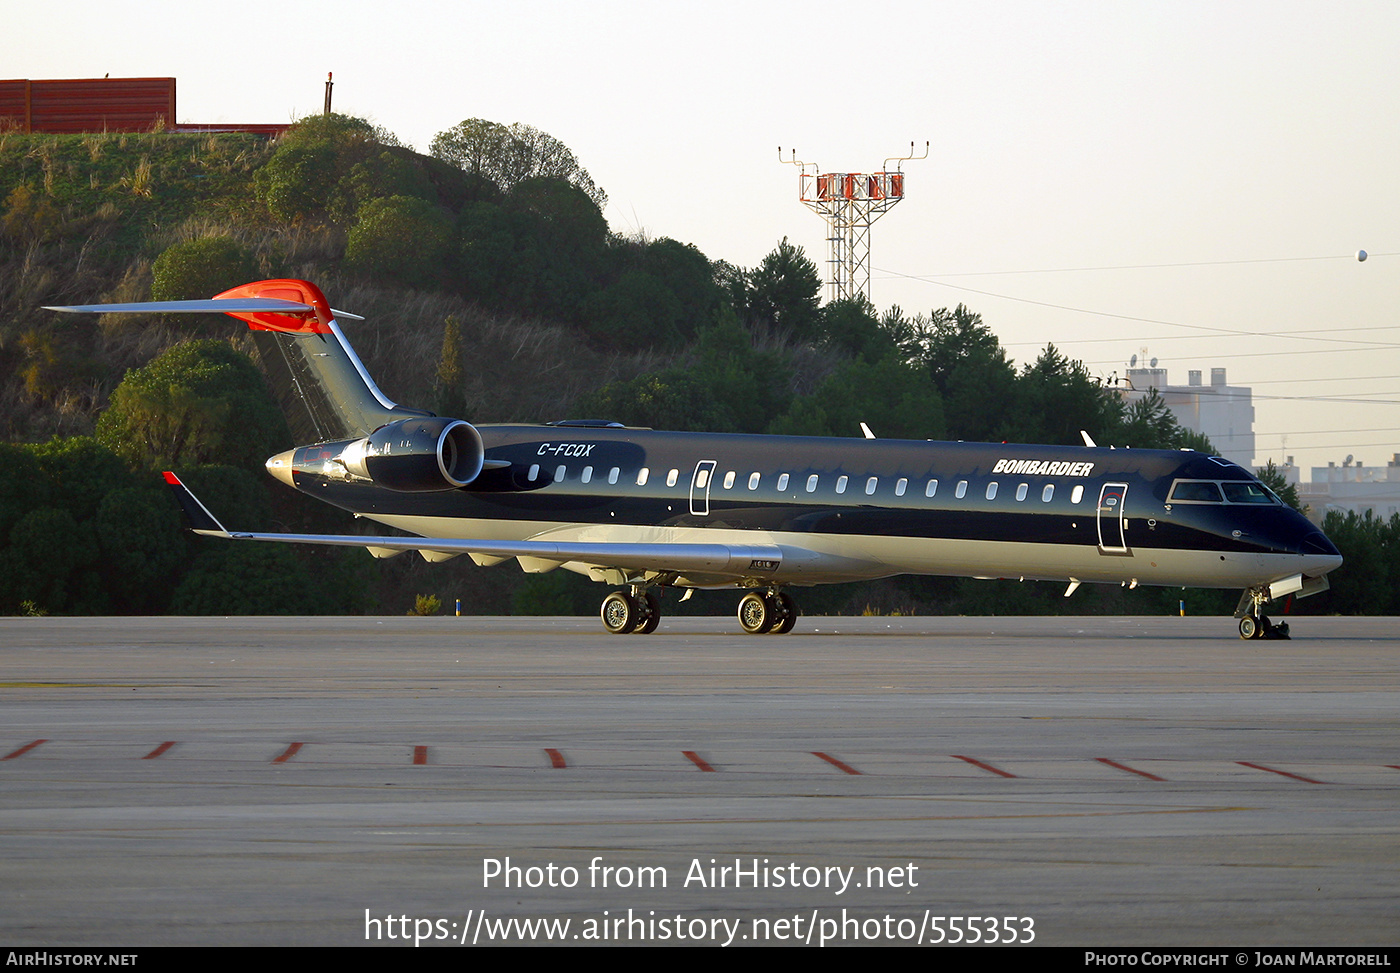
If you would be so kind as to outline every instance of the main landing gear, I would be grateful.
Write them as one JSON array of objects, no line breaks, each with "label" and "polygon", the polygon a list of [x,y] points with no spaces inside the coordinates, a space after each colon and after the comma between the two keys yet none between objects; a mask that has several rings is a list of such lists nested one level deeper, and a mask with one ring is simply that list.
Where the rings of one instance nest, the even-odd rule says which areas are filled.
[{"label": "main landing gear", "polygon": [[[656,630],[662,617],[659,599],[655,594],[639,585],[634,585],[627,591],[613,591],[603,600],[600,615],[605,628],[612,634],[650,634]],[[792,630],[798,618],[797,606],[790,595],[776,590],[763,591],[751,591],[743,596],[738,606],[738,617],[742,628],[749,634],[784,634]]]},{"label": "main landing gear", "polygon": [[1242,639],[1258,639],[1287,640],[1291,638],[1287,621],[1273,624],[1268,617],[1262,614],[1262,607],[1268,599],[1267,588],[1250,588],[1243,593],[1236,615],[1239,619],[1239,634]]},{"label": "main landing gear", "polygon": [[603,600],[600,613],[603,623],[611,634],[650,634],[656,630],[661,619],[660,603],[655,594],[634,585],[630,592],[614,591]]},{"label": "main landing gear", "polygon": [[769,590],[765,592],[751,591],[740,600],[737,615],[742,628],[747,634],[785,634],[791,631],[796,623],[798,612],[794,600],[787,593]]}]

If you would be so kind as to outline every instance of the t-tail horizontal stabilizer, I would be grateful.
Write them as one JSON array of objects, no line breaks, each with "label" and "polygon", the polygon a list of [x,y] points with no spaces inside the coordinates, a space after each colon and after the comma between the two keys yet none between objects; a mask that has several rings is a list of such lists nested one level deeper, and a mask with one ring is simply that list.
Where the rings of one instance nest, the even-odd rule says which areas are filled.
[{"label": "t-tail horizontal stabilizer", "polygon": [[322,442],[359,438],[388,423],[401,419],[431,416],[427,412],[400,407],[380,391],[336,323],[337,318],[364,320],[358,316],[332,309],[320,289],[306,280],[276,279],[241,285],[207,300],[52,306],[49,310],[77,313],[223,313],[248,323],[259,363],[282,407],[294,438],[301,442]]}]

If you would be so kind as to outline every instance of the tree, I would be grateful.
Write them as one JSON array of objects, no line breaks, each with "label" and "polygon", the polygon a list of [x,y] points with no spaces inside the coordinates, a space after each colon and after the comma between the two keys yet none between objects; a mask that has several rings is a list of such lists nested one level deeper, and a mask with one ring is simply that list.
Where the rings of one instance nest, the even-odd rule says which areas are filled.
[{"label": "tree", "polygon": [[803,247],[792,245],[785,236],[777,247],[765,257],[758,267],[747,275],[747,311],[752,320],[767,323],[770,327],[786,332],[798,341],[816,341],[820,336],[820,319],[819,310],[821,281],[816,265],[806,256]]},{"label": "tree", "polygon": [[157,257],[152,268],[151,300],[162,301],[206,299],[231,288],[255,279],[256,273],[250,253],[230,236],[212,236],[195,240],[179,242],[170,246]]},{"label": "tree", "polygon": [[327,145],[284,145],[277,150],[272,157],[254,176],[255,194],[273,216],[283,221],[294,222],[306,219],[326,211],[341,177],[334,149]]},{"label": "tree", "polygon": [[1081,362],[1069,360],[1050,343],[1033,364],[1026,366],[1017,380],[1013,430],[1022,441],[1068,445],[1082,442],[1081,430],[1099,436],[1116,431],[1121,422],[1122,404],[1118,396],[1091,376]]},{"label": "tree", "polygon": [[1191,448],[1208,453],[1215,453],[1207,437],[1181,425],[1156,389],[1152,387],[1147,394],[1132,402],[1124,412],[1121,430],[1116,437],[1115,443],[1136,448],[1167,449]]},{"label": "tree", "polygon": [[298,221],[328,216],[341,223],[352,219],[360,206],[372,198],[387,195],[431,195],[424,177],[406,160],[396,137],[362,119],[336,114],[309,116],[290,128],[278,141],[277,149],[267,163],[254,174],[255,195],[276,218],[286,221]]},{"label": "tree", "polygon": [[290,436],[281,413],[273,403],[261,375],[249,359],[218,340],[200,340],[177,345],[151,361],[145,368],[130,370],[112,395],[111,404],[98,420],[96,438],[135,468],[168,469],[183,465],[217,462],[259,469],[267,457],[290,445]]},{"label": "tree", "polygon": [[461,359],[461,327],[457,316],[448,316],[445,321],[444,334],[434,396],[434,407],[439,415],[466,418],[467,406],[463,389],[465,380]]},{"label": "tree", "polygon": [[1301,503],[1296,486],[1288,482],[1284,474],[1271,458],[1265,466],[1256,470],[1257,478],[1289,506],[1301,513],[1306,513]]},{"label": "tree", "polygon": [[829,303],[821,310],[822,330],[826,345],[849,355],[859,357],[874,363],[898,352],[898,346],[877,316],[874,308],[863,295]]},{"label": "tree", "polygon": [[874,363],[859,359],[845,363],[823,382],[812,395],[799,399],[786,414],[773,423],[768,431],[779,434],[854,437],[860,434],[859,423],[865,421],[880,438],[939,439],[944,435],[943,402],[924,371],[891,356]]},{"label": "tree", "polygon": [[486,177],[507,192],[519,183],[535,177],[561,178],[582,190],[600,211],[606,205],[606,196],[568,148],[556,138],[531,126],[519,123],[508,126],[472,117],[433,137],[430,154],[469,173]]},{"label": "tree", "polygon": [[345,259],[348,266],[372,276],[412,286],[425,286],[442,272],[450,252],[452,235],[450,222],[431,204],[420,198],[408,196],[393,196],[372,200],[360,208],[358,221],[348,236]]},{"label": "tree", "polygon": [[917,316],[911,324],[904,352],[924,362],[943,398],[949,436],[958,440],[984,441],[1008,438],[1007,429],[1014,418],[1013,397],[1017,375],[995,335],[983,322],[981,317],[961,304],[951,311],[945,308],[933,312],[929,317]]}]

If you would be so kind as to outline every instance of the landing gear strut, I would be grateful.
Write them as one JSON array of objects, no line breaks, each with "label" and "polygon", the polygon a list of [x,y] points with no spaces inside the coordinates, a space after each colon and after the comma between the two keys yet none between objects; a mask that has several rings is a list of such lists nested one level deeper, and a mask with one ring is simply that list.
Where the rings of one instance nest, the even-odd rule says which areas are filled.
[{"label": "landing gear strut", "polygon": [[1239,634],[1242,639],[1258,639],[1287,640],[1291,639],[1288,622],[1272,623],[1268,617],[1262,614],[1263,604],[1268,600],[1267,589],[1252,588],[1245,591],[1241,598],[1240,605],[1236,613],[1239,618]]},{"label": "landing gear strut", "polygon": [[601,606],[600,615],[606,629],[613,634],[650,634],[656,630],[661,619],[660,600],[651,592],[634,585],[630,592],[614,591],[605,598]]},{"label": "landing gear strut", "polygon": [[763,592],[751,591],[740,600],[737,615],[742,628],[747,634],[785,634],[793,629],[797,621],[798,613],[795,601],[784,592],[772,591]]}]

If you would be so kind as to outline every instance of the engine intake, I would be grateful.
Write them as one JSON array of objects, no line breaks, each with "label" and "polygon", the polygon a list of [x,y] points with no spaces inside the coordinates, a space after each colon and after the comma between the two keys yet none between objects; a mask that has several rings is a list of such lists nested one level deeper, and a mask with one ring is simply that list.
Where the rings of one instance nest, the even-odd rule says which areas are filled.
[{"label": "engine intake", "polygon": [[437,417],[403,419],[384,425],[366,437],[352,443],[341,452],[340,460],[351,473],[371,480],[378,486],[405,492],[426,492],[456,489],[471,483],[480,473],[484,464],[484,446],[478,431],[466,421]]}]

